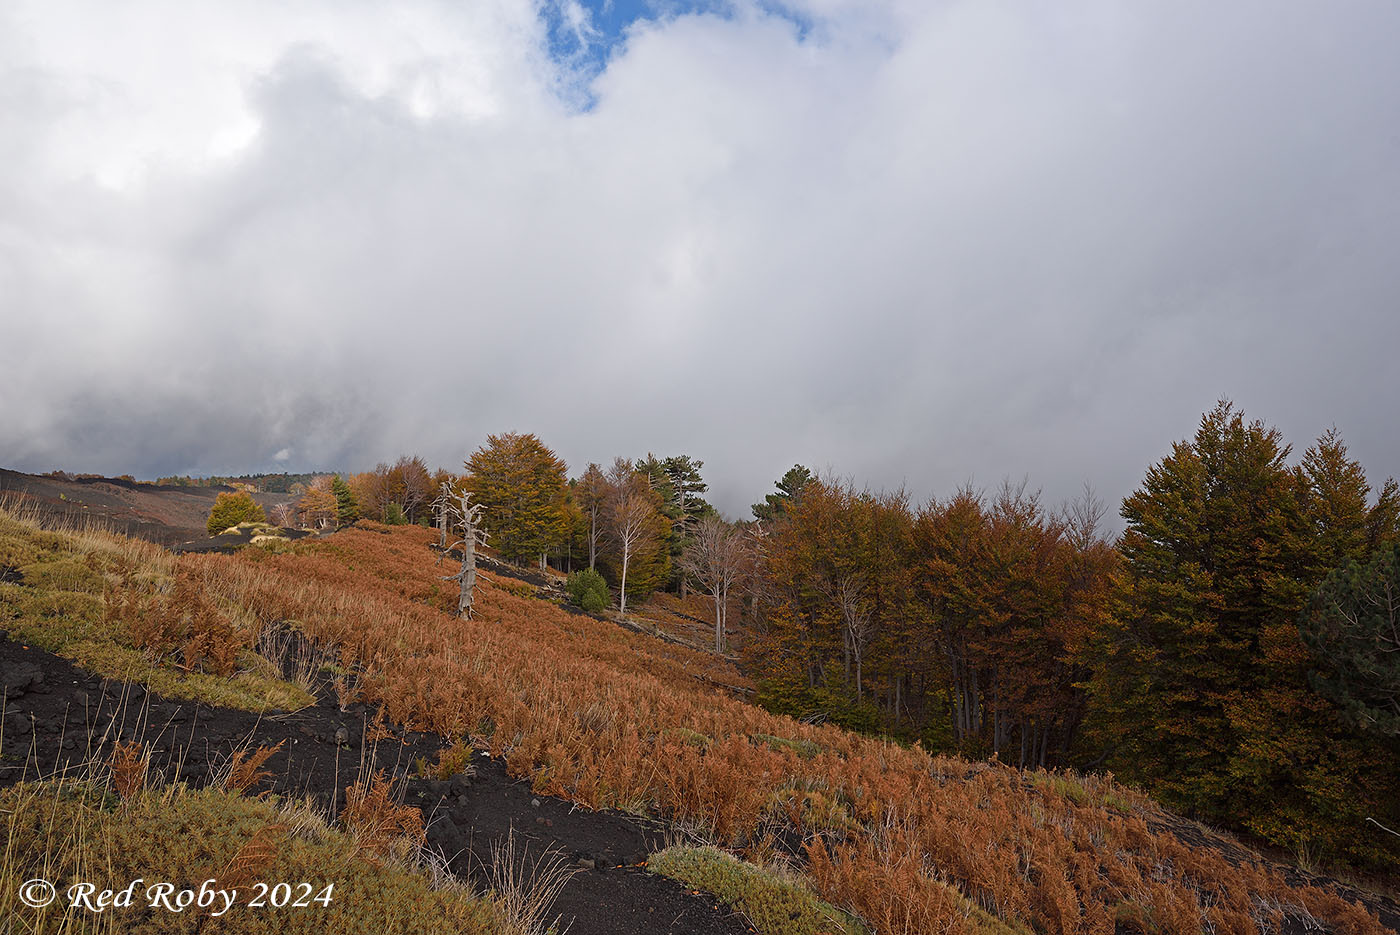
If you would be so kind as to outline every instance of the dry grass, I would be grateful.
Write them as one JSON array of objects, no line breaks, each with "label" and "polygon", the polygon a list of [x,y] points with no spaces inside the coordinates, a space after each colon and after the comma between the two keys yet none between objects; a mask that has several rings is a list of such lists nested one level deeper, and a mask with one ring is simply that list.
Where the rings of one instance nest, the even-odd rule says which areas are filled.
[{"label": "dry grass", "polygon": [[694,826],[729,849],[760,851],[775,821],[795,829],[804,840],[815,893],[884,932],[984,932],[997,929],[1111,935],[1117,926],[1147,919],[1160,932],[1264,933],[1288,917],[1315,917],[1337,931],[1366,935],[1383,932],[1373,917],[1328,891],[1292,887],[1260,861],[1233,865],[1215,849],[1194,847],[1147,826],[1156,806],[1104,776],[1025,775],[1009,768],[948,758],[766,713],[713,686],[741,682],[731,665],[710,655],[623,631],[612,624],[574,615],[489,582],[479,588],[476,620],[459,620],[432,564],[432,531],[397,527],[389,535],[354,529],[277,554],[256,550],[202,559],[205,592],[217,607],[234,607],[260,625],[294,619],[303,635],[335,651],[342,669],[360,673],[360,693],[397,722],[452,738],[472,735],[476,744],[506,756],[512,774],[584,805],[649,811]]},{"label": "dry grass", "polygon": [[757,848],[774,819],[794,824],[806,838],[811,876],[821,897],[858,913],[881,932],[984,932],[991,917],[1014,929],[1109,935],[1122,915],[1139,913],[1164,931],[1255,934],[1274,928],[1288,914],[1309,913],[1339,930],[1365,934],[1383,931],[1365,911],[1319,889],[1290,887],[1262,862],[1233,865],[1214,849],[1190,847],[1169,833],[1150,832],[1146,821],[1156,806],[1106,777],[1057,774],[1034,778],[1002,766],[974,764],[771,715],[710,686],[739,680],[731,666],[712,656],[630,633],[487,583],[477,597],[478,618],[467,622],[445,613],[448,598],[433,573],[430,532],[409,528],[386,535],[353,529],[287,554],[243,553],[224,560],[219,582],[229,598],[269,619],[294,618],[309,637],[340,648],[342,663],[362,668],[364,697],[384,706],[391,720],[454,738],[470,732],[479,744],[507,757],[512,774],[587,806],[641,809],[692,824],[731,849]]}]

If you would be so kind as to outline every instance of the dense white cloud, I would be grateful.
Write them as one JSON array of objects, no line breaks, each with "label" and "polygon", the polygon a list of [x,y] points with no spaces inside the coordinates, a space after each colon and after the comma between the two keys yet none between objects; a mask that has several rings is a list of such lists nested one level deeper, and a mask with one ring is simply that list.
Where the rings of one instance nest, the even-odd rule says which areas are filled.
[{"label": "dense white cloud", "polygon": [[[0,10],[0,465],[143,473],[365,465],[409,450],[452,465],[493,431],[536,431],[574,465],[650,450],[704,458],[719,504],[737,513],[795,461],[923,495],[1025,473],[1056,500],[1088,480],[1116,499],[1223,394],[1304,444],[1334,421],[1375,474],[1400,463],[1393,414],[1400,275],[1391,255],[1400,224],[1400,80],[1390,47],[1400,16],[1391,4],[1063,4],[807,2],[638,21],[598,74],[550,59],[541,11],[529,3],[268,3],[10,3]],[[573,3],[565,6],[577,35],[599,41]]]}]

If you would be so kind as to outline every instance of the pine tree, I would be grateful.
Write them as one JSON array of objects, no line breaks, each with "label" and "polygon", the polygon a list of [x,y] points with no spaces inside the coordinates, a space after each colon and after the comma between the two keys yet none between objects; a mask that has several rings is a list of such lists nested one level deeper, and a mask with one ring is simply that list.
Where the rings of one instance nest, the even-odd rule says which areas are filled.
[{"label": "pine tree", "polygon": [[337,524],[340,527],[350,526],[360,518],[360,512],[354,496],[348,484],[337,474],[332,477],[331,484],[332,493],[335,499]]},{"label": "pine tree", "polygon": [[798,464],[786,472],[782,478],[775,483],[778,492],[767,494],[763,503],[753,505],[751,509],[755,517],[760,520],[773,520],[783,515],[790,504],[801,495],[803,487],[815,478],[808,469]]}]

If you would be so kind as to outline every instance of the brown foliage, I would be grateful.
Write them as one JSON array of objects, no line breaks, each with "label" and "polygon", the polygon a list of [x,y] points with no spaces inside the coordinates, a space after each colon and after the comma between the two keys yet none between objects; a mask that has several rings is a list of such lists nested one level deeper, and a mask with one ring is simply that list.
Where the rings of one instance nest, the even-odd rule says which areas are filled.
[{"label": "brown foliage", "polygon": [[346,788],[346,802],[339,818],[343,826],[358,837],[364,847],[382,856],[390,855],[397,841],[407,839],[412,845],[421,844],[425,837],[421,811],[416,808],[395,803],[392,798],[390,784],[385,778],[383,770],[379,770],[367,781],[362,781]]},{"label": "brown foliage", "polygon": [[280,741],[272,747],[262,745],[250,753],[246,750],[239,750],[234,753],[224,773],[220,786],[227,791],[240,794],[273,774],[269,771],[262,769],[263,764],[284,746],[285,741]]},{"label": "brown foliage", "polygon": [[111,772],[112,786],[119,797],[124,803],[141,792],[145,785],[149,760],[142,744],[138,741],[119,741],[114,746],[108,758],[108,766]]},{"label": "brown foliage", "polygon": [[[1149,830],[1146,818],[1165,819],[1150,802],[1104,777],[1035,773],[947,758],[769,714],[710,686],[739,680],[731,665],[713,656],[624,631],[613,624],[574,615],[490,583],[480,589],[477,620],[447,615],[430,548],[434,532],[405,526],[391,533],[350,529],[292,555],[251,552],[219,558],[219,592],[265,619],[295,618],[311,639],[341,648],[341,662],[364,671],[363,694],[393,721],[454,737],[473,732],[476,743],[506,756],[511,773],[586,806],[647,808],[706,828],[732,847],[756,843],[784,814],[784,789],[819,789],[845,809],[840,834],[813,828],[812,873],[824,897],[856,909],[884,931],[972,932],[979,910],[1035,930],[1111,935],[1118,917],[1147,919],[1163,933],[1204,929],[1254,935],[1290,914],[1310,914],[1339,930],[1375,935],[1383,930],[1366,912],[1328,893],[1294,889],[1262,861],[1225,858],[1216,848],[1188,846],[1170,832]],[[392,802],[388,784],[379,776],[350,788],[342,821],[384,848],[399,834],[421,835],[421,816]],[[699,746],[684,739],[698,734],[712,740]]]}]

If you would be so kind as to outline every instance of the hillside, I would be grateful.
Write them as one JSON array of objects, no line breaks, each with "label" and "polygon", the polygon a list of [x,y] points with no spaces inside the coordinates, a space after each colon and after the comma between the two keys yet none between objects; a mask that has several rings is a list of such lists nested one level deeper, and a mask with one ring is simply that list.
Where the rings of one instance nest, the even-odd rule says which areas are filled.
[{"label": "hillside", "polygon": [[[205,524],[217,495],[234,488],[161,485],[136,482],[118,478],[66,478],[0,469],[0,495],[21,496],[49,516],[62,517],[71,522],[93,520],[112,530],[168,546],[205,539],[207,535]],[[253,493],[253,498],[266,510],[290,498],[286,493]]]},{"label": "hillside", "polygon": [[[467,856],[487,862],[516,815],[533,847],[552,846],[583,872],[570,879],[552,913],[575,919],[574,933],[613,931],[844,931],[858,923],[832,913],[773,915],[774,896],[754,882],[792,879],[877,932],[1387,932],[1400,921],[1394,904],[1270,863],[1237,843],[1173,815],[1107,776],[1026,771],[946,757],[765,713],[728,687],[746,684],[728,661],[541,600],[537,586],[496,572],[481,583],[476,620],[456,620],[428,530],[367,524],[328,537],[225,555],[178,555],[99,533],[43,532],[33,517],[0,514],[0,611],[7,690],[4,781],[25,788],[63,763],[89,762],[95,789],[120,792],[123,762],[148,763],[151,791],[119,795],[134,814],[165,781],[228,788],[234,749],[265,751],[246,789],[303,795],[367,841],[352,804],[379,803],[374,829],[410,838],[422,828],[455,879],[475,879],[487,892],[481,918],[503,919],[500,896]],[[703,848],[650,863],[742,906],[746,919],[635,867],[670,839],[719,847],[751,862],[738,870]],[[218,855],[196,855],[168,870],[194,880],[208,865],[232,866],[264,829],[287,821],[246,817]],[[37,868],[10,854],[6,886]],[[227,816],[216,810],[205,814],[209,836]],[[143,746],[114,750],[118,734]],[[12,807],[10,822],[34,817]]]}]

